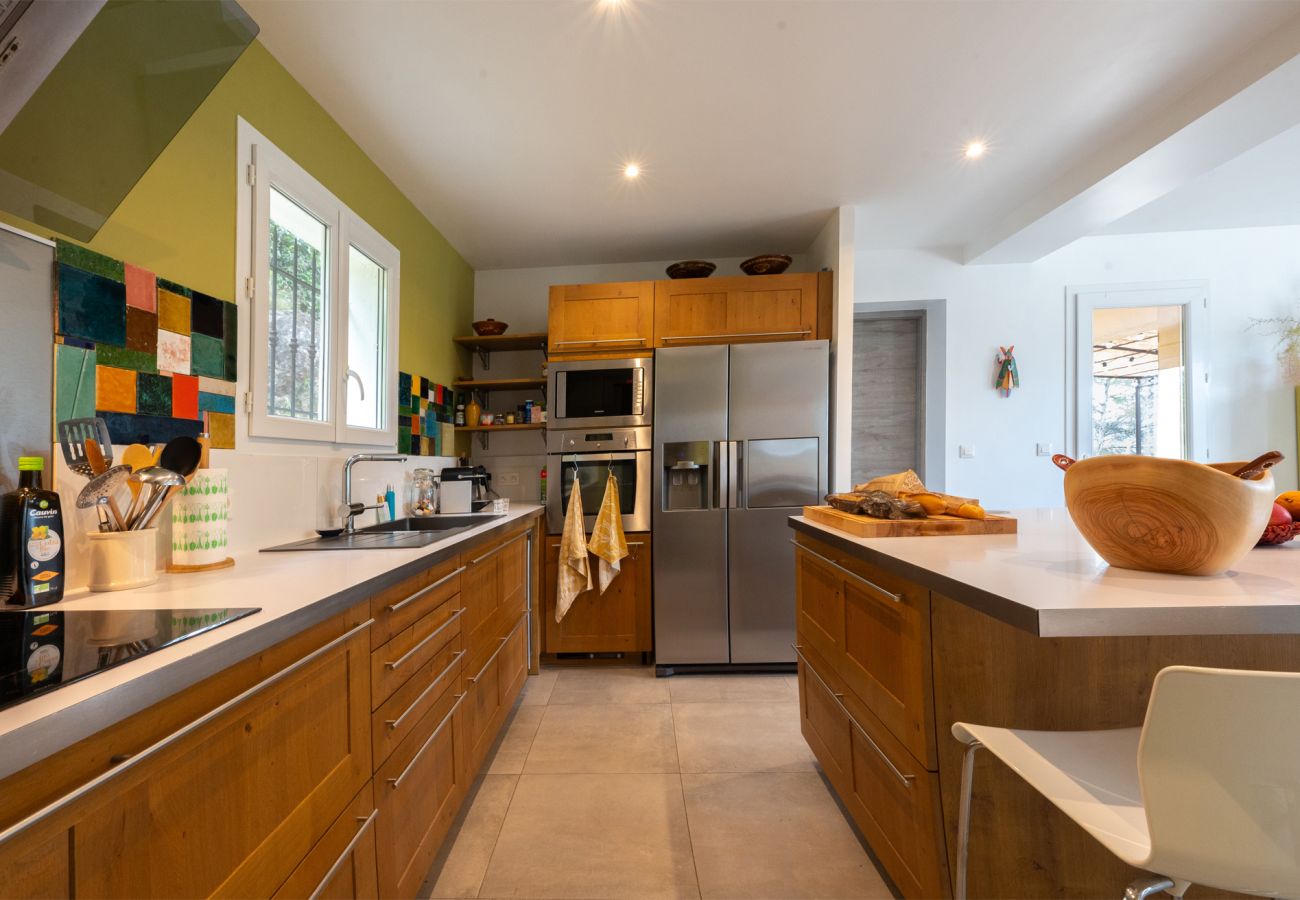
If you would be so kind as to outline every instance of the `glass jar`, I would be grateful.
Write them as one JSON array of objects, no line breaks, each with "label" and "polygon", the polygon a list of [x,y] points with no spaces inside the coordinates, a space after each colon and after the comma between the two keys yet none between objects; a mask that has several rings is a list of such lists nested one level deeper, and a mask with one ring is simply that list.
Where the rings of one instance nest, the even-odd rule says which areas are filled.
[{"label": "glass jar", "polygon": [[407,508],[408,514],[414,517],[423,517],[435,514],[437,507],[437,483],[433,469],[417,468],[412,471],[408,478],[407,487]]}]

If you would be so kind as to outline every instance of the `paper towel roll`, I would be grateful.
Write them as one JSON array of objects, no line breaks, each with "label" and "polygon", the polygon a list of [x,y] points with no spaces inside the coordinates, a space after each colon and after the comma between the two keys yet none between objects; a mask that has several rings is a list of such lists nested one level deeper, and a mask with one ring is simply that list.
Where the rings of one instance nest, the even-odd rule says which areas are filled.
[{"label": "paper towel roll", "polygon": [[228,556],[229,485],[228,469],[199,469],[190,483],[184,487],[171,503],[172,535],[172,564],[190,566],[222,562]]}]

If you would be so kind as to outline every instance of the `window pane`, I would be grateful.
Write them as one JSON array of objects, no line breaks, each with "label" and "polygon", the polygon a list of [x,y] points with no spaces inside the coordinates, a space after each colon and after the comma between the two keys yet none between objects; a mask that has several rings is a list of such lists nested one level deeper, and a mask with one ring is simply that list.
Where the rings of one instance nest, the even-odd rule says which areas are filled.
[{"label": "window pane", "polygon": [[347,412],[346,419],[349,426],[378,429],[383,427],[383,411],[386,407],[385,386],[386,317],[387,313],[386,270],[355,247],[349,246]]},{"label": "window pane", "polygon": [[1186,389],[1182,337],[1182,306],[1168,306],[1098,309],[1093,312],[1093,453],[1098,454],[1129,454],[1186,458],[1185,434]]},{"label": "window pane", "polygon": [[270,221],[269,248],[270,282],[267,414],[274,416],[317,421],[327,421],[328,386],[326,376],[329,306],[327,270],[328,256],[328,226],[272,187],[270,191]]}]

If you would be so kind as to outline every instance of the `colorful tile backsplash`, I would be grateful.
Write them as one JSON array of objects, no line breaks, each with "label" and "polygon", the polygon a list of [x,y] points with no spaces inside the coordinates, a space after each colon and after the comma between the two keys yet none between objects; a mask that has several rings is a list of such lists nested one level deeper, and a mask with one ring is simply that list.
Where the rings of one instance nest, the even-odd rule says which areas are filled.
[{"label": "colorful tile backsplash", "polygon": [[454,420],[455,396],[452,389],[419,376],[399,371],[398,388],[398,452],[411,455],[444,456],[455,455],[454,442]]},{"label": "colorful tile backsplash", "polygon": [[235,304],[203,294],[139,268],[61,240],[56,246],[56,292],[55,405],[57,420],[98,415],[106,420],[114,444],[165,442],[175,436],[209,432],[214,449],[233,449],[238,310]]}]

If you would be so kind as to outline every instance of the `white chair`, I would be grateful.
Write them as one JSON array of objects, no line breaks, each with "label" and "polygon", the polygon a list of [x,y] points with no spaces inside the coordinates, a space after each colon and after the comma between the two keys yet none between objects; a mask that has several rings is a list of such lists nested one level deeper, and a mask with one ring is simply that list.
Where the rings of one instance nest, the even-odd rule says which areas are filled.
[{"label": "white chair", "polygon": [[1157,674],[1143,727],[1103,731],[1045,732],[954,723],[951,733],[965,744],[959,817],[956,899],[966,900],[974,756],[981,747],[991,752],[1122,861],[1158,876],[1130,883],[1123,896],[1135,900],[1166,891],[1179,899],[1191,883],[1250,894],[1300,897],[1300,673],[1261,672],[1173,666]]}]

